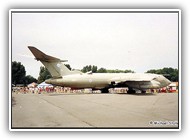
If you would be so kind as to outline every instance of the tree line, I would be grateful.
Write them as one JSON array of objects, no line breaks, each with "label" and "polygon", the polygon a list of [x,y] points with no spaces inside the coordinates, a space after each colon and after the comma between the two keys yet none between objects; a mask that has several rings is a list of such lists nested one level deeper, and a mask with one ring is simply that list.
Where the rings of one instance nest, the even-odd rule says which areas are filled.
[{"label": "tree line", "polygon": [[26,75],[26,72],[25,67],[20,63],[22,62],[18,62],[14,61],[13,63],[12,61],[12,84],[16,85],[17,84],[23,84],[25,85],[29,84],[33,82],[37,82],[37,79],[36,79],[30,75]]},{"label": "tree line", "polygon": [[134,73],[134,71],[130,70],[122,70],[114,69],[116,70],[111,70],[104,68],[102,68],[102,67],[98,69],[98,67],[94,65],[89,65],[85,66],[80,70],[84,73],[91,71],[94,73]]},{"label": "tree line", "polygon": [[[38,79],[35,78],[30,75],[26,75],[26,71],[24,66],[19,62],[14,61],[13,63],[12,61],[12,84],[16,85],[17,84],[22,84],[26,85],[31,83],[34,82],[40,83],[46,80],[47,79],[52,78],[52,77],[49,71],[45,67],[41,66],[40,69]],[[117,69],[113,70],[104,68],[103,67],[99,68],[97,66],[93,65],[86,65],[80,70],[84,73],[91,71],[94,73],[135,73],[134,71],[130,70],[121,70]],[[161,74],[168,78],[171,81],[178,81],[178,69],[176,69],[169,67],[171,68],[156,69],[152,69],[147,71],[146,73],[150,73]],[[65,64],[65,65],[68,69],[73,70],[69,64]]]}]

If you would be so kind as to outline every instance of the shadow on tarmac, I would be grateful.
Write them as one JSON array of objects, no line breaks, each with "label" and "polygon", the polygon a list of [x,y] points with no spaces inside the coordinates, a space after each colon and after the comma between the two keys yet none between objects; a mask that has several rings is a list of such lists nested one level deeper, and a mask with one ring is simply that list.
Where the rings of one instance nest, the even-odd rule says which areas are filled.
[{"label": "shadow on tarmac", "polygon": [[117,93],[115,94],[122,95],[129,95],[142,96],[156,96],[156,94],[152,93]]},{"label": "shadow on tarmac", "polygon": [[67,95],[95,95],[108,94],[123,95],[127,95],[142,96],[156,96],[156,94],[154,93],[129,93],[131,94],[127,93],[48,93],[49,96],[59,96],[64,95],[62,96]]}]

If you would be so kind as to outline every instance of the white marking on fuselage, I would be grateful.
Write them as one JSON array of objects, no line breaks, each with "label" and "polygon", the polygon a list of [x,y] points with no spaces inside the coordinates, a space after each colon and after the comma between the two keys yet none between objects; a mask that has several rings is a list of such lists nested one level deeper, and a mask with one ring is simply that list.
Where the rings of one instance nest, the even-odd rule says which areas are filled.
[{"label": "white marking on fuselage", "polygon": [[60,68],[61,64],[60,65],[58,62],[57,67]]}]

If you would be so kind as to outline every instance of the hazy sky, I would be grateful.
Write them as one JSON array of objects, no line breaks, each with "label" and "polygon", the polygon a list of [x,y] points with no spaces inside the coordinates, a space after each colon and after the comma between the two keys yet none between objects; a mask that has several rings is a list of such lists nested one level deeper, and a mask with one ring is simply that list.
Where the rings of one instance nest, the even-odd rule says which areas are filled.
[{"label": "hazy sky", "polygon": [[49,55],[68,61],[72,68],[78,69],[82,69],[82,67],[90,64],[109,69],[129,69],[138,72],[145,72],[150,69],[157,69],[165,67],[169,67],[178,68],[178,13],[12,13],[12,61],[20,61],[25,67],[27,74],[31,75],[37,78],[39,74],[39,70],[42,65],[40,62],[33,59],[34,57],[27,46],[34,46]]}]

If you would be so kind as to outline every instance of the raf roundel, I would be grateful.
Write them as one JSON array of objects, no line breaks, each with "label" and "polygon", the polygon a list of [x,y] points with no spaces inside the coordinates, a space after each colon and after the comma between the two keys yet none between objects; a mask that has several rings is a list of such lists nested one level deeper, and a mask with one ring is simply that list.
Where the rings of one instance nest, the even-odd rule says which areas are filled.
[{"label": "raf roundel", "polygon": [[58,63],[57,66],[58,67],[60,68],[61,64]]}]

